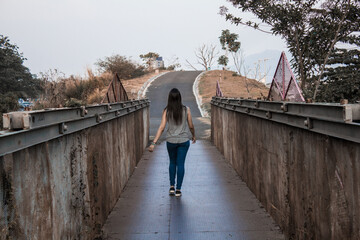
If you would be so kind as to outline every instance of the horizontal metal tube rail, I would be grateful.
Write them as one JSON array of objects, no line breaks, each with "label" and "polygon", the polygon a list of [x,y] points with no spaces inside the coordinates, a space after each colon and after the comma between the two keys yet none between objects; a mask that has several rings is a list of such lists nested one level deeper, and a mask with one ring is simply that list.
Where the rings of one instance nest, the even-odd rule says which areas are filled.
[{"label": "horizontal metal tube rail", "polygon": [[346,104],[348,105],[332,104],[315,104],[303,103],[281,102],[274,102],[255,100],[213,97],[211,101],[212,105],[233,111],[281,123],[319,133],[344,139],[355,142],[360,143],[360,124],[352,121],[355,120],[360,120],[352,116],[358,116],[354,109],[359,110],[358,105]]},{"label": "horizontal metal tube rail", "polygon": [[[57,138],[64,135],[73,133],[128,114],[149,106],[151,102],[147,99],[143,99],[139,100],[136,100],[110,104],[103,104],[85,107],[56,109],[25,112],[16,112],[4,114],[4,127],[10,129],[22,128],[22,130],[16,131],[6,131],[0,132],[0,156],[8,154],[46,141]],[[16,124],[15,128],[12,124]]]}]

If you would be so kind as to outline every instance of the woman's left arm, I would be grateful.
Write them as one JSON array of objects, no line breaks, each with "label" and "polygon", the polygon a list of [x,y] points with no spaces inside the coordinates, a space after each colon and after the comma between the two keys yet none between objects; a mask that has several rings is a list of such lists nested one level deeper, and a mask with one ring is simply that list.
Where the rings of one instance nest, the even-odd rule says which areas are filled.
[{"label": "woman's left arm", "polygon": [[192,121],[192,119],[191,112],[189,107],[187,107],[187,119],[189,128],[192,135],[192,142],[193,144],[196,143],[195,130],[194,125]]},{"label": "woman's left arm", "polygon": [[153,151],[157,142],[164,130],[166,126],[167,119],[166,118],[166,114],[167,110],[164,110],[162,116],[162,118],[161,123],[159,127],[156,135],[153,141],[149,147],[148,149],[151,153]]}]

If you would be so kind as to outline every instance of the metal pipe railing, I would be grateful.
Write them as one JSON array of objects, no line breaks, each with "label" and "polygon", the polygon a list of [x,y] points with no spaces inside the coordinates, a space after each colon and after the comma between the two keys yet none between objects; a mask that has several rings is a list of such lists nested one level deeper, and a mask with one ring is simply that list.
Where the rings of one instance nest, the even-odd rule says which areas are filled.
[{"label": "metal pipe railing", "polygon": [[46,141],[57,138],[64,135],[76,132],[123,116],[147,107],[151,104],[148,99],[142,99],[140,100],[126,101],[117,103],[103,104],[85,107],[55,109],[34,111],[22,112],[15,112],[3,114],[4,126],[5,131],[0,132],[0,156],[8,154]]},{"label": "metal pipe railing", "polygon": [[355,121],[359,121],[359,104],[347,104],[343,105],[337,104],[305,103],[283,102],[276,102],[257,100],[213,97],[211,101],[212,105],[232,111],[238,112],[252,116],[261,118],[281,123],[319,133],[344,139],[355,142],[360,143],[360,124]]}]

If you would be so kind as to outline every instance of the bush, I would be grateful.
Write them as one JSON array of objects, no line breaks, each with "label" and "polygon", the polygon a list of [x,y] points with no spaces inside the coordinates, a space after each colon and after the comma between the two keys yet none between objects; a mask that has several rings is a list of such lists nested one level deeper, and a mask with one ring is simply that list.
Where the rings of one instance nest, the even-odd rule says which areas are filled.
[{"label": "bush", "polygon": [[51,70],[47,73],[43,74],[43,83],[44,93],[40,99],[40,100],[35,103],[34,110],[47,108],[68,107],[72,107],[89,104],[100,103],[103,98],[104,93],[102,91],[107,88],[113,78],[113,74],[109,73],[104,73],[99,76],[95,76],[89,68],[88,75],[85,79],[75,76],[71,76],[67,78],[64,75],[58,74]]},{"label": "bush", "polygon": [[168,70],[172,71],[175,70],[175,66],[173,65],[171,65],[169,66],[163,70]]},{"label": "bush", "polygon": [[316,101],[323,102],[332,102],[339,103],[342,99],[346,99],[351,103],[355,103],[359,101],[360,101],[360,79],[356,78],[352,79],[350,79],[334,81],[325,81],[320,84],[318,97]]},{"label": "bush", "polygon": [[13,93],[7,93],[5,94],[0,94],[0,112],[1,116],[0,121],[0,129],[3,129],[3,125],[2,114],[5,113],[13,111],[17,111],[19,107],[18,103],[18,99],[16,95]]},{"label": "bush", "polygon": [[72,98],[71,98],[65,102],[64,107],[81,107],[83,105],[85,105],[83,104],[85,103],[80,100]]},{"label": "bush", "polygon": [[114,74],[116,73],[118,74],[120,79],[124,79],[125,80],[134,78],[142,76],[147,73],[144,67],[132,61],[126,57],[124,56],[116,55],[112,55],[114,56],[107,57],[103,60],[99,59],[97,63],[95,63],[99,68],[100,72],[105,73],[105,72],[109,72]]}]

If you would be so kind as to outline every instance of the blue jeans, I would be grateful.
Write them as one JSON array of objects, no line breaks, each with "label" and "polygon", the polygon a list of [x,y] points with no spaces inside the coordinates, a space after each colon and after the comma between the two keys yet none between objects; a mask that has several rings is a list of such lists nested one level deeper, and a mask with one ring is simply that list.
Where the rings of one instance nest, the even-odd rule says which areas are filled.
[{"label": "blue jeans", "polygon": [[174,143],[167,142],[167,148],[170,160],[169,169],[170,184],[171,186],[175,186],[175,178],[177,174],[177,182],[176,189],[181,189],[182,184],[185,171],[184,167],[186,155],[190,145],[190,141],[186,141],[186,142],[174,144]]}]

